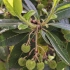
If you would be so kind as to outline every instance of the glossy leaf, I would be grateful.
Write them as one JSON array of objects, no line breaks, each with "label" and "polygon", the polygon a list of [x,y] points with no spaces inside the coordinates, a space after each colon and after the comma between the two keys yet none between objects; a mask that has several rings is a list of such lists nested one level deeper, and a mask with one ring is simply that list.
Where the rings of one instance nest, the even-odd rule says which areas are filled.
[{"label": "glossy leaf", "polygon": [[61,41],[57,36],[53,34],[48,31],[47,31],[46,35],[49,40],[51,44],[54,48],[56,52],[62,59],[62,62],[63,60],[66,64],[70,65],[70,61],[68,53],[65,48],[64,50],[62,46],[63,45],[64,47],[64,45]]},{"label": "glossy leaf", "polygon": [[36,13],[35,12],[34,10],[30,10],[28,13],[24,14],[23,18],[24,17],[27,21],[28,19],[28,22],[31,17],[32,16]]},{"label": "glossy leaf", "polygon": [[14,16],[16,16],[21,15],[22,9],[22,1],[20,0],[15,1],[17,0],[3,0],[4,3],[9,12]]},{"label": "glossy leaf", "polygon": [[23,30],[29,27],[28,26],[28,25],[23,24],[19,24],[18,27],[19,30]]},{"label": "glossy leaf", "polygon": [[[9,3],[8,0],[3,0],[4,3],[9,12],[14,16],[16,16],[16,13],[14,11],[12,6],[10,5],[13,5]],[[12,1],[13,1],[14,0],[12,0]]]},{"label": "glossy leaf", "polygon": [[16,14],[17,15],[21,15],[23,9],[22,8],[22,0],[16,0],[18,1],[14,0],[13,1],[13,8]]}]

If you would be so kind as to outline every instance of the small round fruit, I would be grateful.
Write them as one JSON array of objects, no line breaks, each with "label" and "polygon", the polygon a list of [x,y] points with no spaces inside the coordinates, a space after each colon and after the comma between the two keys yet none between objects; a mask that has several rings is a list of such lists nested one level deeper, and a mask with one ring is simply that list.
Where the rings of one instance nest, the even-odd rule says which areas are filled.
[{"label": "small round fruit", "polygon": [[26,59],[25,59],[21,57],[21,58],[18,59],[18,64],[21,66],[25,66],[26,62]]},{"label": "small round fruit", "polygon": [[53,61],[49,61],[48,64],[51,69],[55,69],[57,66],[57,64],[55,60],[51,60]]},{"label": "small round fruit", "polygon": [[39,62],[41,63],[37,63],[37,69],[39,70],[43,70],[45,66],[43,62]]},{"label": "small round fruit", "polygon": [[37,63],[33,60],[27,60],[26,65],[27,69],[32,70],[35,68],[36,64]]},{"label": "small round fruit", "polygon": [[38,4],[37,7],[40,11],[44,6],[43,4]]},{"label": "small round fruit", "polygon": [[31,48],[30,49],[30,45],[25,45],[24,43],[21,47],[21,49],[24,53],[28,53],[29,52]]}]

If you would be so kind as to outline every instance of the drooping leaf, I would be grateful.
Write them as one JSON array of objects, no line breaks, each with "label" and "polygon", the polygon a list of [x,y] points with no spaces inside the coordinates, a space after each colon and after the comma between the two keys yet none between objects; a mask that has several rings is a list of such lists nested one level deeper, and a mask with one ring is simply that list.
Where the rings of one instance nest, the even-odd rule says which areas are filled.
[{"label": "drooping leaf", "polygon": [[67,30],[70,30],[70,24],[62,23],[50,23],[49,25],[59,28]]},{"label": "drooping leaf", "polygon": [[62,59],[62,62],[63,60],[66,64],[70,65],[70,61],[68,53],[65,48],[64,50],[63,47],[64,45],[59,38],[55,35],[51,33],[48,31],[47,30],[46,35],[49,40],[51,44],[54,48],[56,52]]}]

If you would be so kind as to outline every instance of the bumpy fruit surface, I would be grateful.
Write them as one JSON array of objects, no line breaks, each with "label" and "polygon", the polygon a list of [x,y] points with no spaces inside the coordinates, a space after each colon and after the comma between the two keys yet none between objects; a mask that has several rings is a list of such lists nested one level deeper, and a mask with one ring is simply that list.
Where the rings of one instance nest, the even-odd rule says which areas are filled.
[{"label": "bumpy fruit surface", "polygon": [[37,63],[33,60],[28,60],[27,59],[26,66],[29,70],[33,70],[35,68],[36,64]]},{"label": "bumpy fruit surface", "polygon": [[51,60],[53,61],[48,62],[48,64],[51,69],[55,69],[57,66],[57,64],[55,60]]},{"label": "bumpy fruit surface", "polygon": [[45,66],[43,62],[39,62],[41,63],[37,63],[37,69],[39,70],[43,70]]},{"label": "bumpy fruit surface", "polygon": [[18,64],[21,66],[25,66],[26,62],[26,59],[25,59],[21,57],[20,59],[19,57]]},{"label": "bumpy fruit surface", "polygon": [[37,7],[40,11],[44,6],[43,4],[38,4]]},{"label": "bumpy fruit surface", "polygon": [[24,43],[21,47],[21,49],[24,53],[28,53],[29,52],[31,48],[30,49],[30,45],[25,45]]}]

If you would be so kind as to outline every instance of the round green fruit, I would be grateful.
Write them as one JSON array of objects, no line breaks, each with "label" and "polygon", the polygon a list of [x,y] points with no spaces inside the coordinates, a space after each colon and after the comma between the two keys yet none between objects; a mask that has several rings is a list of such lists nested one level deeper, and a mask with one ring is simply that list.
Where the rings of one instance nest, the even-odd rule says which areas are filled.
[{"label": "round green fruit", "polygon": [[45,66],[43,62],[39,62],[41,63],[37,63],[37,69],[39,70],[43,70]]},{"label": "round green fruit", "polygon": [[27,60],[26,65],[27,69],[32,70],[35,68],[36,64],[37,63],[33,60]]},{"label": "round green fruit", "polygon": [[30,49],[30,45],[25,45],[24,43],[21,47],[21,49],[24,53],[28,53],[29,52],[31,48]]},{"label": "round green fruit", "polygon": [[55,69],[57,66],[57,64],[55,60],[51,60],[53,61],[49,61],[48,64],[51,69]]},{"label": "round green fruit", "polygon": [[21,58],[18,59],[18,64],[21,66],[25,66],[26,62],[26,59],[25,59],[21,57]]},{"label": "round green fruit", "polygon": [[44,6],[43,4],[38,4],[37,7],[40,11]]}]

